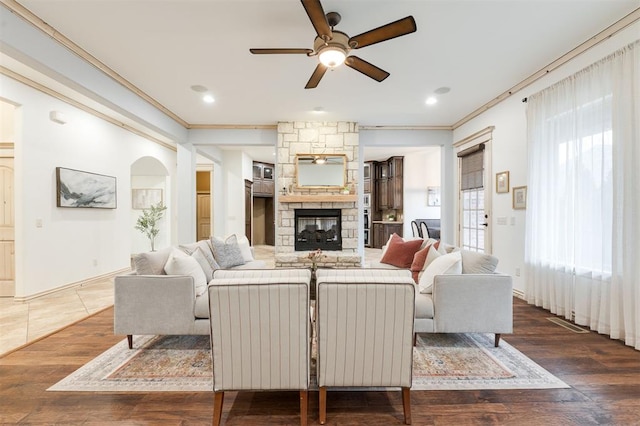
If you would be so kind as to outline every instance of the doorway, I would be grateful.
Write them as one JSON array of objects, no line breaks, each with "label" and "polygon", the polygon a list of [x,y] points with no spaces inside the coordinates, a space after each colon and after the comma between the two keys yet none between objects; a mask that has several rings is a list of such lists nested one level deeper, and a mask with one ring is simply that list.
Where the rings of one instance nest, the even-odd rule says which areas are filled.
[{"label": "doorway", "polygon": [[0,200],[2,208],[0,208],[0,297],[15,297],[15,234],[14,161],[14,148],[16,124],[16,107],[8,102],[0,101]]},{"label": "doorway", "polygon": [[489,229],[491,181],[488,177],[490,173],[490,165],[488,160],[490,156],[490,142],[486,141],[472,146],[457,153],[459,168],[459,234],[458,239],[460,247],[467,250],[485,253],[491,253],[491,234]]},{"label": "doorway", "polygon": [[253,197],[253,229],[254,245],[275,245],[275,205],[273,197]]}]

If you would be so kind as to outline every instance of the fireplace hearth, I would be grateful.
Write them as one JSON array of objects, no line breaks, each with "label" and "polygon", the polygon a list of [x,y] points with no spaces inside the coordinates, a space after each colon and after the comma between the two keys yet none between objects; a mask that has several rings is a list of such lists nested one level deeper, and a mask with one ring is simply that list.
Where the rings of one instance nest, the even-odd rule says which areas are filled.
[{"label": "fireplace hearth", "polygon": [[341,221],[341,209],[295,209],[295,230],[294,228],[295,241],[294,247],[296,251],[301,251],[321,249],[329,251],[334,250],[342,250]]}]

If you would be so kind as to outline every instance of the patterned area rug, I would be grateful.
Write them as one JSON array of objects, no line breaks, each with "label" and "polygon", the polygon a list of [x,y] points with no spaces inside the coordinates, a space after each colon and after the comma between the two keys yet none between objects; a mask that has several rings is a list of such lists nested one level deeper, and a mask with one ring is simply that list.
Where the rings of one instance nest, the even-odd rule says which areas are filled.
[{"label": "patterned area rug", "polygon": [[[208,336],[140,336],[135,339],[133,351],[128,349],[126,339],[119,343],[47,390],[53,391],[117,391],[121,392],[180,391],[212,391],[212,366],[210,354]],[[503,340],[498,348],[493,347],[493,334],[426,334],[419,337],[414,353],[413,390],[528,389],[565,388],[569,387]],[[317,388],[313,379],[313,388]]]}]

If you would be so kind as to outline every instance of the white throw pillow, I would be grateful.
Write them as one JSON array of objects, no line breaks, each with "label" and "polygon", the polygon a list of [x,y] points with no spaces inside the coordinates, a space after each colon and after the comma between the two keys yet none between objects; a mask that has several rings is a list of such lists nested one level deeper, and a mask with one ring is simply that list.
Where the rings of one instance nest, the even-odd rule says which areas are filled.
[{"label": "white throw pillow", "polygon": [[193,277],[195,285],[195,295],[198,296],[204,293],[207,288],[207,279],[202,268],[196,259],[187,255],[179,250],[173,250],[166,263],[164,269],[168,275],[185,275]]},{"label": "white throw pillow", "polygon": [[249,262],[254,260],[249,240],[246,236],[238,236],[237,239],[238,245],[242,254],[243,258],[245,262]]},{"label": "white throw pillow", "polygon": [[207,282],[211,281],[212,277],[215,270],[210,263],[207,257],[199,246],[190,256],[195,259],[198,263],[202,269],[205,275]]},{"label": "white throw pillow", "polygon": [[432,262],[436,259],[442,256],[438,250],[431,245],[427,254],[425,261],[421,270],[418,274],[418,282],[420,282],[420,280],[424,274],[425,271]]},{"label": "white throw pillow", "polygon": [[436,275],[451,274],[462,274],[462,261],[460,252],[453,252],[453,253],[442,255],[433,260],[425,270],[419,280],[419,287],[420,293],[432,293],[434,279]]}]

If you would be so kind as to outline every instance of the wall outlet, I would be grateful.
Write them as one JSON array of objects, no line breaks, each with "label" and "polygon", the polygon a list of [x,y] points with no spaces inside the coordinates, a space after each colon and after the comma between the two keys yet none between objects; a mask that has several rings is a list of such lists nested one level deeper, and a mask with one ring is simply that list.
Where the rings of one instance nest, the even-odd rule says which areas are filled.
[{"label": "wall outlet", "polygon": [[37,228],[42,228],[43,224],[43,223],[42,219],[38,218],[37,219],[35,224]]},{"label": "wall outlet", "polygon": [[513,215],[511,218],[510,216],[510,225],[513,226],[516,224],[516,219]]},{"label": "wall outlet", "polygon": [[94,267],[98,265],[98,261],[97,259],[93,259],[93,263],[92,261]]},{"label": "wall outlet", "polygon": [[520,272],[521,272],[519,267],[515,268],[515,276],[519,277],[520,276]]}]

